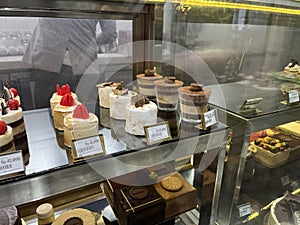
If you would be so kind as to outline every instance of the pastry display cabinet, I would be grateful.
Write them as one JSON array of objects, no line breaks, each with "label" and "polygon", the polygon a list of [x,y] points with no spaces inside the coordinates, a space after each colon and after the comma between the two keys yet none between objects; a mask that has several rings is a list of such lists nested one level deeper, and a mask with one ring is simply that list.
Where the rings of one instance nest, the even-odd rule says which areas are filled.
[{"label": "pastry display cabinet", "polygon": [[[51,202],[57,210],[72,208],[104,198],[99,185],[108,178],[112,178],[145,169],[154,170],[155,166],[168,165],[184,174],[188,172],[187,178],[198,189],[199,205],[198,210],[207,203],[210,207],[207,220],[186,220],[184,224],[243,224],[266,224],[268,217],[268,210],[259,210],[287,191],[293,191],[299,188],[299,170],[298,136],[292,135],[297,144],[288,150],[290,155],[281,165],[270,166],[263,163],[256,152],[249,157],[249,145],[253,146],[251,138],[255,132],[270,129],[277,132],[279,125],[299,120],[299,100],[294,103],[289,102],[289,90],[299,92],[299,76],[295,75],[285,76],[283,71],[292,58],[299,59],[300,5],[298,1],[248,1],[243,3],[220,1],[64,1],[9,1],[1,2],[0,18],[1,22],[0,75],[2,80],[18,89],[21,98],[31,160],[24,170],[27,174],[0,180],[0,208],[16,205],[24,218],[34,218],[36,206],[44,202]],[[53,76],[45,86],[39,86],[39,76],[48,76],[42,70],[36,70],[22,61],[23,55],[22,48],[8,48],[16,47],[11,39],[16,36],[7,34],[21,33],[20,44],[25,50],[38,19],[46,17],[52,19],[62,18],[73,19],[94,19],[117,20],[118,31],[117,47],[103,53],[98,51],[97,58],[82,76],[75,91],[81,101],[86,104],[89,111],[95,113],[99,119],[99,133],[103,136],[105,147],[105,154],[78,161],[74,161],[69,150],[64,150],[59,142],[60,134],[54,128],[46,90],[52,81],[52,94],[55,90],[55,84],[60,83],[59,76]],[[159,112],[158,122],[168,121],[173,139],[157,144],[148,145],[144,137],[135,136],[125,132],[125,121],[110,119],[108,110],[99,107],[97,84],[112,81],[123,81],[130,90],[139,91],[135,76],[148,68],[154,68],[164,76],[173,76],[183,81],[185,86],[195,83],[201,83],[212,92],[209,101],[209,109],[217,111],[217,123],[207,129],[183,121],[180,110],[173,112]],[[205,196],[203,176],[214,163],[218,165],[214,167],[209,197]],[[37,96],[44,101],[44,107],[37,104]],[[248,219],[255,211],[260,213]],[[31,74],[38,71],[38,77]],[[200,219],[207,215],[201,214]],[[256,105],[250,104],[256,101]]]}]

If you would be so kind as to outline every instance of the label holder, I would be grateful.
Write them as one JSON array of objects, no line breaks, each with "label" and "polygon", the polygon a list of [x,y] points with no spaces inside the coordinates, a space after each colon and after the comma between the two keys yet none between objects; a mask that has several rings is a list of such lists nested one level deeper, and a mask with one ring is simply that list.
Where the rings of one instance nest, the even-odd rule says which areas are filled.
[{"label": "label holder", "polygon": [[257,108],[259,104],[260,104],[263,99],[264,98],[259,97],[257,98],[249,99],[245,100],[245,101],[241,107],[240,108],[240,112],[248,114],[251,113],[249,114],[254,113],[258,113],[262,111]]},{"label": "label holder", "polygon": [[[25,167],[24,165],[22,152],[21,150],[17,150],[17,151],[5,153],[0,154],[0,180],[7,179],[7,178],[16,177],[20,176],[25,175]],[[14,169],[11,172],[7,171],[2,172],[2,168],[4,170]]]},{"label": "label holder", "polygon": [[172,138],[170,130],[168,121],[165,121],[163,122],[147,126],[144,127],[144,128],[146,139],[147,144],[150,145],[157,143],[163,142],[164,141],[171,140]]}]

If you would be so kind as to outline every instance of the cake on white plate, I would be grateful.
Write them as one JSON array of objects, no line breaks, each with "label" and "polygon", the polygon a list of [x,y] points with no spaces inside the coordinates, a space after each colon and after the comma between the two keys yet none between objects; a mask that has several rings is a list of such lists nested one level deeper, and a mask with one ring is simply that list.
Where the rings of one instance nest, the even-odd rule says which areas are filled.
[{"label": "cake on white plate", "polygon": [[73,112],[73,113],[67,115],[64,119],[64,143],[67,147],[71,147],[72,140],[76,140],[89,137],[98,135],[99,128],[98,127],[98,118],[95,114],[91,113],[87,113],[89,112],[84,104],[77,104]]},{"label": "cake on white plate", "polygon": [[142,95],[136,95],[131,98],[131,103],[127,105],[126,110],[126,120],[125,131],[129,133],[134,135],[138,135],[142,136],[145,135],[144,127],[150,125],[156,124],[157,122],[157,105],[146,97]]},{"label": "cake on white plate", "polygon": [[125,111],[126,106],[130,103],[131,99],[131,97],[136,95],[137,93],[132,91],[128,91],[128,89],[123,86],[123,82],[119,82],[121,83],[114,89],[112,91],[109,95],[110,107],[110,117],[120,120],[125,120],[126,118],[126,109]]},{"label": "cake on white plate", "polygon": [[109,94],[113,92],[111,91],[116,88],[119,84],[118,82],[105,82],[107,83],[102,83],[97,85],[98,89],[99,101],[100,106],[104,108],[110,108]]}]

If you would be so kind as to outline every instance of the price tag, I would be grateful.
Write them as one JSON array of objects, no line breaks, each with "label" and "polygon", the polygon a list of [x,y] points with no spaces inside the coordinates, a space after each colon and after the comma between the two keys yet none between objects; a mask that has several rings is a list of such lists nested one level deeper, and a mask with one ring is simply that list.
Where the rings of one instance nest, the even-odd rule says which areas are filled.
[{"label": "price tag", "polygon": [[217,111],[218,110],[214,109],[209,111],[205,113],[204,114],[204,119],[206,128],[211,126],[217,123],[218,119],[217,118]]},{"label": "price tag", "polygon": [[250,215],[252,213],[252,209],[250,203],[245,203],[245,204],[238,206],[239,213],[240,217],[245,217],[243,216]]},{"label": "price tag", "polygon": [[170,131],[168,122],[166,121],[164,122],[149,126],[145,126],[144,129],[145,129],[146,139],[148,144],[151,144],[168,140],[170,140],[172,139]]},{"label": "price tag", "polygon": [[2,154],[4,155],[0,155],[0,177],[9,175],[14,174],[21,173],[19,172],[24,172],[24,166],[22,153],[21,151],[17,151],[17,152]]},{"label": "price tag", "polygon": [[288,94],[288,103],[290,104],[294,103],[299,102],[300,98],[299,100],[299,92],[296,90],[291,90],[293,91],[289,91]]},{"label": "price tag", "polygon": [[95,155],[101,155],[105,153],[105,149],[104,144],[103,135],[98,135],[100,136],[96,136],[85,138],[78,140],[74,140],[73,142],[74,146],[73,157],[76,158],[80,158],[87,157]]}]

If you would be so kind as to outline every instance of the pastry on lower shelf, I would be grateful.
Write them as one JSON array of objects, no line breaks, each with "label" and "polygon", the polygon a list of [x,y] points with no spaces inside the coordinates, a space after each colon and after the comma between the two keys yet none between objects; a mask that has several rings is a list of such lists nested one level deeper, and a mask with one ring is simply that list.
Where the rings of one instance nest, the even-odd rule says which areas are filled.
[{"label": "pastry on lower shelf", "polygon": [[127,132],[134,135],[145,135],[144,128],[144,126],[152,125],[157,123],[157,108],[156,104],[151,101],[146,97],[141,95],[136,95],[131,98],[131,102],[126,108],[126,123],[125,128],[126,132]]},{"label": "pastry on lower shelf", "polygon": [[24,163],[25,165],[29,163],[29,157],[30,157],[27,137],[25,125],[23,117],[23,113],[22,109],[19,105],[19,104],[18,100],[14,99],[10,99],[5,103],[2,99],[1,106],[1,114],[0,119],[6,122],[6,124],[10,126],[12,128],[15,147],[18,150],[22,150],[23,157]]},{"label": "pastry on lower shelf", "polygon": [[197,192],[195,188],[177,172],[173,173],[173,174],[166,176],[158,183],[154,184],[155,189],[164,200],[166,205],[165,212],[165,218],[167,219],[184,212],[192,209],[196,207],[198,203],[197,196]]},{"label": "pastry on lower shelf", "polygon": [[107,83],[102,83],[97,85],[98,89],[99,101],[100,107],[109,108],[110,108],[109,96],[110,92],[111,94],[113,90],[114,89],[120,84],[117,82],[105,82]]},{"label": "pastry on lower shelf", "polygon": [[277,199],[272,203],[269,216],[268,219],[268,224],[271,225],[295,225],[299,224],[300,220],[300,196],[298,195],[293,195],[290,193],[288,193],[284,195],[284,196]]},{"label": "pastry on lower shelf", "polygon": [[155,96],[154,82],[163,78],[163,76],[156,73],[155,68],[154,70],[148,69],[146,69],[143,74],[140,74],[136,75],[138,87],[139,89],[139,93],[143,95],[149,96]]},{"label": "pastry on lower shelf", "polygon": [[56,105],[53,110],[53,118],[54,126],[57,130],[62,131],[64,130],[64,117],[72,113],[75,107],[75,102],[71,94],[65,94],[62,99],[61,98],[60,104]]},{"label": "pastry on lower shelf", "polygon": [[3,225],[22,225],[22,221],[19,215],[19,213],[16,207],[14,206],[10,207],[8,207],[6,208],[0,209],[0,224]]},{"label": "pastry on lower shelf", "polygon": [[53,225],[96,225],[96,221],[95,217],[92,212],[86,209],[80,208],[74,208],[76,209],[69,210],[61,214],[52,224]]},{"label": "pastry on lower shelf", "polygon": [[136,95],[136,93],[132,91],[128,91],[128,89],[123,87],[123,82],[121,82],[116,88],[112,90],[113,91],[109,94],[110,108],[110,117],[120,120],[125,120],[126,118],[126,106],[130,103],[131,99],[131,97]]},{"label": "pastry on lower shelf", "polygon": [[75,102],[77,102],[78,101],[77,96],[75,93],[71,92],[71,90],[68,84],[62,85],[62,87],[58,86],[60,85],[58,83],[56,87],[56,92],[54,93],[53,94],[51,98],[50,97],[50,102],[51,112],[53,112],[54,107],[59,104],[62,98],[65,94],[71,94]]},{"label": "pastry on lower shelf", "polygon": [[291,59],[291,63],[290,61],[287,66],[284,68],[284,72],[288,74],[295,74],[299,73],[299,69],[300,69],[299,65],[298,60],[294,59]]},{"label": "pastry on lower shelf", "polygon": [[202,122],[201,121],[201,116],[206,112],[207,112],[209,107],[208,102],[210,96],[212,92],[210,89],[204,88],[202,84],[193,83],[189,86],[182,87],[178,89],[179,93],[180,111],[181,109],[182,119],[187,122],[198,123]]},{"label": "pastry on lower shelf", "polygon": [[14,152],[15,150],[16,152],[15,147],[13,140],[13,135],[12,128],[5,123],[4,121],[0,120],[0,154],[3,153]]},{"label": "pastry on lower shelf", "polygon": [[72,140],[76,140],[89,137],[98,135],[99,128],[98,127],[98,118],[95,114],[91,113],[87,113],[89,112],[84,104],[77,104],[73,112],[64,117],[64,143],[67,147],[71,147]]},{"label": "pastry on lower shelf", "polygon": [[179,80],[176,80],[175,77],[165,77],[164,79],[158,80],[154,82],[155,89],[157,102],[158,108],[160,110],[165,110],[169,111],[178,109],[177,108],[178,100],[178,88],[182,86],[183,82]]}]

